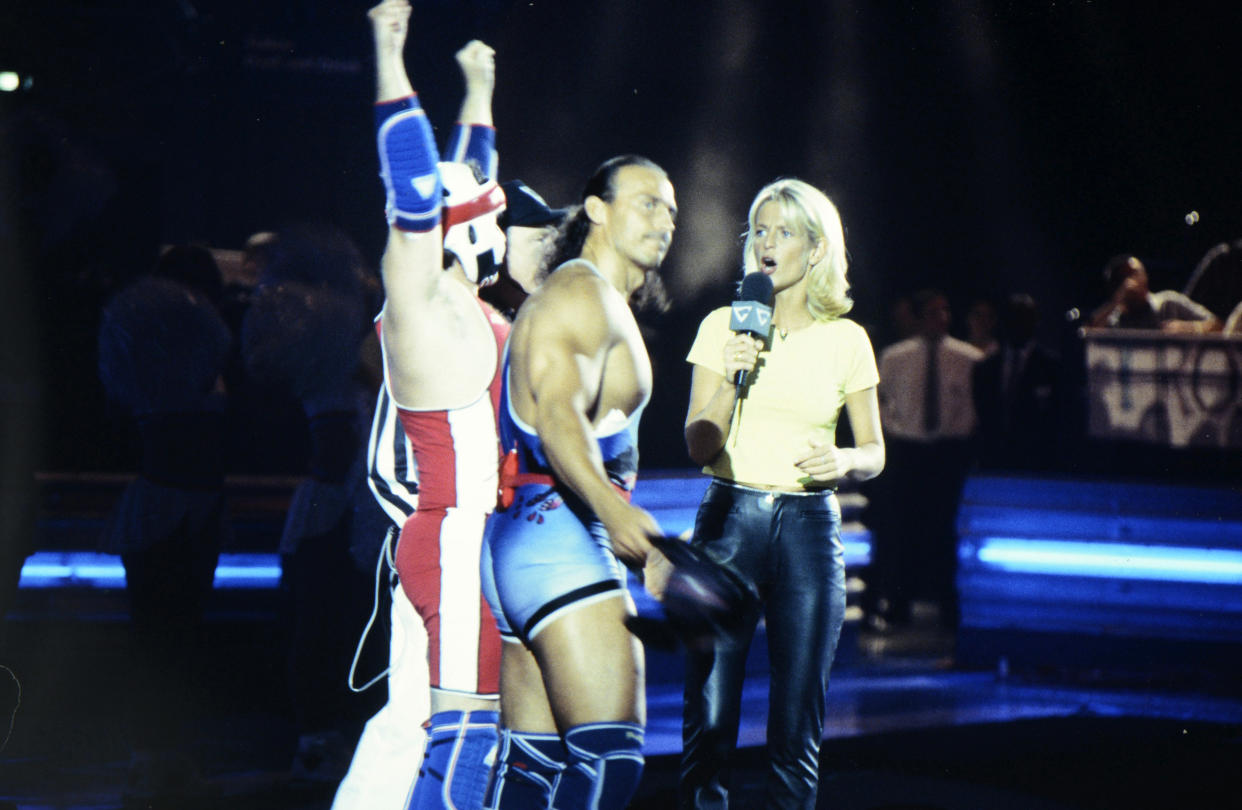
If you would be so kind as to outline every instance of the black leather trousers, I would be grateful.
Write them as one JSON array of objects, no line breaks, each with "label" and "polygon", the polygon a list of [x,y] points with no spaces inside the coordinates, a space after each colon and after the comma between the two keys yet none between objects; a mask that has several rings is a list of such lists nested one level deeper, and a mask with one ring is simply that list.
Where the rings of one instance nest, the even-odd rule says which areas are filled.
[{"label": "black leather trousers", "polygon": [[684,696],[683,749],[679,788],[680,807],[701,810],[727,809],[731,759],[736,746],[746,657],[761,612],[765,620],[770,664],[769,716],[767,730],[768,773],[764,808],[814,808],[828,677],[843,623],[846,603],[844,562],[839,505],[833,493],[800,494],[772,493],[717,481],[710,485],[697,514],[693,543],[741,577],[761,599],[735,638],[718,640],[711,650],[689,652]]}]

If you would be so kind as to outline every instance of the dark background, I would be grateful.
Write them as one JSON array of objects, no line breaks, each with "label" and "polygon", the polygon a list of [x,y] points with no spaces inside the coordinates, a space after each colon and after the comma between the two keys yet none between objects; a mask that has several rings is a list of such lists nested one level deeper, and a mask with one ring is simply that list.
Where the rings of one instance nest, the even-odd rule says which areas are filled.
[{"label": "dark background", "polygon": [[[668,169],[683,213],[665,271],[675,308],[650,324],[658,390],[644,425],[643,452],[647,467],[686,466],[680,435],[690,374],[682,361],[700,316],[731,298],[747,205],[761,185],[779,175],[797,175],[825,189],[839,205],[846,226],[856,317],[884,344],[888,306],[898,293],[929,285],[946,288],[960,317],[973,297],[1029,290],[1042,305],[1045,339],[1055,342],[1066,310],[1099,302],[1101,267],[1114,252],[1132,251],[1148,262],[1153,288],[1180,287],[1209,246],[1241,235],[1238,33],[1242,15],[1222,5],[965,0],[931,3],[808,2],[804,3],[514,0],[417,1],[406,62],[439,133],[451,126],[462,91],[452,53],[473,36],[497,48],[496,110],[502,179],[521,177],[558,205],[575,201],[582,181],[602,159],[621,152],[645,153]],[[0,96],[0,345],[6,406],[5,447],[21,443],[45,470],[116,470],[131,464],[120,418],[103,399],[93,368],[99,304],[126,279],[150,267],[159,244],[193,241],[236,250],[249,234],[298,221],[333,223],[351,235],[374,265],[385,235],[370,113],[373,85],[366,3],[118,0],[5,2],[0,17],[0,66],[33,78],[29,88]],[[296,468],[299,450],[267,460],[271,469]]]}]

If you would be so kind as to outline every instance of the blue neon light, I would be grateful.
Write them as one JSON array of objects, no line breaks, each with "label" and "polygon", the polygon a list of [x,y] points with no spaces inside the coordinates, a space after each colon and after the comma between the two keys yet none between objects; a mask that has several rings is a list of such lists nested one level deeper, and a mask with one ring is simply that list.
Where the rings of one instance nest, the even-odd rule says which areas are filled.
[{"label": "blue neon light", "polygon": [[124,570],[117,556],[94,552],[37,552],[26,559],[18,586],[25,588],[78,587],[107,588],[123,588],[125,584]]},{"label": "blue neon light", "polygon": [[[96,552],[43,552],[32,554],[23,565],[19,588],[55,588],[78,587],[105,589],[125,588],[125,572],[118,556]],[[277,554],[254,554],[226,553],[220,555],[215,574],[214,587],[233,589],[261,589],[278,587],[281,570]]]},{"label": "blue neon light", "polygon": [[1039,574],[1221,584],[1242,584],[1242,550],[1176,547],[1100,542],[1038,540],[1010,538],[984,538],[978,543],[977,559],[984,564],[1012,572]]},{"label": "blue neon light", "polygon": [[[76,551],[70,552],[41,551],[29,556],[23,567],[19,587],[32,589],[71,588],[123,589],[125,585],[125,572],[119,556],[97,552]],[[279,587],[281,568],[278,555],[271,553],[222,553],[219,558],[213,586],[217,589],[262,589]],[[847,567],[866,565],[870,560],[871,546],[868,533],[847,533],[842,537]]]},{"label": "blue neon light", "polygon": [[221,554],[215,573],[214,588],[263,589],[278,587],[283,572],[277,554]]},{"label": "blue neon light", "polygon": [[852,539],[844,532],[842,537],[846,567],[864,566],[870,564],[871,554],[871,545],[869,533],[861,533],[856,539]]}]

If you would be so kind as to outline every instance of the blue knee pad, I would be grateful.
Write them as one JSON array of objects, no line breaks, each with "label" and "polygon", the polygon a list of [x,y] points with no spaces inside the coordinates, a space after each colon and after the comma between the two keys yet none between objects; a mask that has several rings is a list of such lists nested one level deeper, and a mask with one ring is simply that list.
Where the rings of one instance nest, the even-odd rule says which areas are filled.
[{"label": "blue knee pad", "polygon": [[431,126],[415,95],[375,105],[378,152],[382,178],[386,191],[386,214],[389,224],[406,231],[423,232],[432,230],[439,222],[443,192],[437,169],[439,157]]},{"label": "blue knee pad", "polygon": [[551,806],[553,810],[623,810],[640,782],[644,761],[642,750],[644,732],[642,726],[631,723],[614,722],[586,724],[572,728],[565,734],[565,743],[569,753],[569,761],[555,788]]},{"label": "blue knee pad", "polygon": [[498,713],[493,711],[447,711],[434,714],[427,723],[427,743],[420,771],[407,805],[408,810],[474,810],[481,807],[497,743]]},{"label": "blue knee pad", "polygon": [[485,810],[547,810],[553,789],[566,764],[567,752],[559,735],[528,733],[502,729],[500,735],[500,750],[484,804]]}]

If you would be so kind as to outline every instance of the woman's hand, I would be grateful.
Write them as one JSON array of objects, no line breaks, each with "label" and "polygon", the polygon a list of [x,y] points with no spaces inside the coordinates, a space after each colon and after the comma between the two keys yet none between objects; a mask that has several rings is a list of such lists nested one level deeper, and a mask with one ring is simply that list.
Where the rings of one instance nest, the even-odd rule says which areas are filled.
[{"label": "woman's hand", "polygon": [[740,370],[751,374],[757,365],[759,352],[763,346],[762,342],[747,334],[741,333],[733,336],[724,344],[723,353],[725,379],[731,386],[737,374]]},{"label": "woman's hand", "polygon": [[853,450],[848,448],[839,448],[832,444],[809,441],[809,448],[795,460],[795,466],[816,481],[831,482],[844,478],[853,468]]}]

